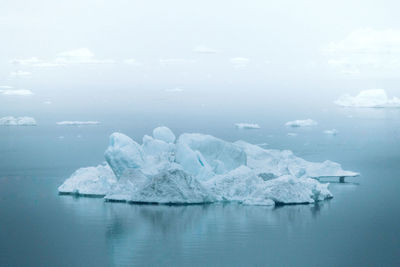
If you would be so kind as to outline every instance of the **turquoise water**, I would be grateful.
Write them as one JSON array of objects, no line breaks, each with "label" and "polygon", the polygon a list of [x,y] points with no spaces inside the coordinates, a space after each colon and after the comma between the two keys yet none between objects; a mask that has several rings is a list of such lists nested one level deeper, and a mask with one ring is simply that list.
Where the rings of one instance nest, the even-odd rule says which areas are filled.
[{"label": "turquoise water", "polygon": [[[342,109],[329,104],[315,106],[292,106],[290,110],[267,106],[250,109],[226,109],[213,106],[210,110],[189,108],[187,112],[145,112],[131,111],[109,114],[103,112],[60,114],[49,112],[37,112],[33,114],[39,123],[37,127],[0,127],[0,266],[129,266],[133,265],[142,266],[266,266],[396,266],[400,265],[400,208],[398,204],[400,199],[400,109]],[[345,169],[361,172],[361,177],[349,179],[343,185],[332,179],[330,188],[335,198],[312,205],[300,205],[276,207],[244,206],[233,204],[220,204],[185,206],[132,205],[120,203],[107,203],[97,198],[81,198],[57,195],[57,188],[76,168],[100,164],[104,160],[103,154],[108,142],[108,135],[116,130],[125,133],[140,142],[143,134],[150,134],[152,128],[167,124],[177,135],[184,132],[198,132],[210,134],[231,141],[241,139],[255,144],[266,143],[268,148],[289,149],[306,160],[321,161],[328,159],[339,162]],[[283,126],[286,121],[310,117],[319,122],[318,126],[308,129],[289,129]],[[98,120],[103,123],[96,126],[56,126],[56,120]],[[260,124],[261,130],[239,130],[234,127],[235,122],[252,122]],[[324,135],[321,131],[334,128],[340,132],[337,136]],[[287,132],[296,132],[298,136],[287,136]]]}]

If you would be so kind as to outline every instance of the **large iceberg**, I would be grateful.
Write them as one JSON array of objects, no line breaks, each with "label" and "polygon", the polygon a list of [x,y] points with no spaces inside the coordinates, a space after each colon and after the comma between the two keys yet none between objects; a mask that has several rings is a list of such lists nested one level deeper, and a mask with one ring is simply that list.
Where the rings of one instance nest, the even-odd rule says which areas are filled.
[{"label": "large iceberg", "polygon": [[354,107],[375,108],[383,108],[388,107],[388,108],[392,107],[396,108],[400,107],[400,98],[394,97],[390,99],[386,94],[385,90],[381,89],[372,89],[368,90],[361,91],[357,96],[352,96],[347,94],[342,96],[334,102],[337,105],[347,107]]},{"label": "large iceberg", "polygon": [[35,119],[31,117],[20,117],[6,116],[8,117],[4,117],[0,118],[0,125],[5,126],[34,126],[37,124]]},{"label": "large iceberg", "polygon": [[158,127],[153,132],[153,136],[144,136],[141,145],[122,133],[113,133],[110,137],[110,143],[105,153],[106,163],[98,166],[79,169],[58,188],[60,193],[103,196],[107,201],[120,201],[136,203],[193,204],[220,202],[236,202],[248,205],[263,205],[286,204],[311,203],[332,197],[327,183],[320,183],[318,179],[324,177],[356,176],[358,173],[343,170],[338,163],[327,161],[321,163],[309,162],[296,156],[290,151],[285,151],[266,149],[241,141],[231,143],[209,135],[183,133],[175,142],[175,136],[171,130],[165,127]]}]

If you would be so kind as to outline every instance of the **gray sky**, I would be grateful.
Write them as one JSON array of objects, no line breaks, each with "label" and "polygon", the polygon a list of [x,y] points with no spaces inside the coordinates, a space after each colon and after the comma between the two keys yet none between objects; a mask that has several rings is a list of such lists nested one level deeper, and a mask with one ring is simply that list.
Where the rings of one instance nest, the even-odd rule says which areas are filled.
[{"label": "gray sky", "polygon": [[244,87],[248,90],[271,90],[276,87],[289,88],[294,91],[310,87],[333,92],[339,87],[354,92],[361,90],[382,87],[393,93],[400,92],[395,86],[400,72],[400,20],[398,14],[400,5],[398,1],[223,1],[131,1],[73,0],[65,1],[43,0],[28,1],[14,0],[1,0],[0,17],[1,48],[0,59],[0,86],[10,86],[14,89],[28,89],[45,99],[46,95],[64,95],[68,92],[92,92],[96,90],[106,94],[119,88],[130,88],[134,94],[143,94],[144,88],[151,88],[177,95],[191,90],[214,90],[221,91]]}]

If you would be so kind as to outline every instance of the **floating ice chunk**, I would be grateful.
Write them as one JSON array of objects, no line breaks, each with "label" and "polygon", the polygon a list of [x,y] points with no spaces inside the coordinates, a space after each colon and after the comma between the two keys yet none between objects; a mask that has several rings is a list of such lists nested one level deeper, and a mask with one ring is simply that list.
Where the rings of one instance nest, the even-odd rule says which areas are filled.
[{"label": "floating ice chunk", "polygon": [[[209,135],[197,134],[182,134],[177,141],[176,162],[182,165],[184,169],[194,176],[210,172],[216,174],[224,173],[234,169],[242,165],[246,165],[247,160],[245,152],[241,148],[234,144],[230,143]],[[210,177],[203,176],[202,178],[206,179]]]},{"label": "floating ice chunk", "polygon": [[0,90],[0,93],[4,95],[11,95],[26,96],[33,95],[33,92],[31,90],[23,89],[8,89],[4,90]]},{"label": "floating ice chunk", "polygon": [[307,119],[303,120],[296,120],[287,122],[285,125],[291,127],[306,127],[313,126],[317,125],[317,122],[311,119]]},{"label": "floating ice chunk", "polygon": [[296,133],[287,133],[287,136],[292,136],[293,137],[299,135]]},{"label": "floating ice chunk", "polygon": [[174,143],[176,138],[173,132],[168,128],[164,126],[160,126],[162,127],[158,127],[153,130],[153,137],[156,139],[158,139],[168,143]]},{"label": "floating ice chunk", "polygon": [[71,177],[66,180],[57,190],[61,193],[75,194],[86,195],[90,195],[105,196],[111,190],[112,186],[116,184],[117,180],[113,172],[110,167],[106,164],[102,164],[94,167],[81,168],[74,172]]},{"label": "floating ice chunk", "polygon": [[130,169],[136,169],[140,168],[144,165],[142,153],[142,149],[139,144],[138,144],[129,137],[121,133],[113,133],[110,137],[109,146],[105,152],[105,156],[106,160],[112,169],[117,178],[120,178],[124,172]]},{"label": "floating ice chunk", "polygon": [[71,126],[76,125],[96,125],[101,123],[97,121],[61,121],[56,123],[58,125],[73,125]]},{"label": "floating ice chunk", "polygon": [[258,124],[252,123],[236,123],[235,126],[240,129],[260,129],[260,126]]},{"label": "floating ice chunk", "polygon": [[332,130],[326,130],[322,133],[329,135],[337,135],[338,134],[338,130],[334,129],[330,129]]},{"label": "floating ice chunk", "polygon": [[265,186],[264,193],[266,197],[275,201],[276,204],[291,204],[312,203],[330,198],[334,197],[333,196],[328,189],[329,183],[323,184],[319,182],[314,179],[308,178],[299,178],[288,175],[277,178],[269,180],[265,182]]},{"label": "floating ice chunk", "polygon": [[3,126],[34,126],[37,124],[35,119],[31,117],[20,117],[6,116],[8,117],[4,117],[0,118],[0,125]]},{"label": "floating ice chunk", "polygon": [[371,90],[367,90],[361,91],[357,96],[352,96],[347,94],[342,96],[334,102],[337,105],[347,107],[363,107],[368,108],[400,107],[400,98],[394,97],[389,99],[384,89],[373,89]]},{"label": "floating ice chunk", "polygon": [[300,203],[310,203],[332,197],[327,184],[322,184],[313,178],[318,178],[330,176],[353,176],[359,174],[342,170],[339,164],[329,161],[321,163],[309,162],[297,157],[290,151],[269,150],[241,141],[230,143],[209,135],[197,134],[182,134],[175,145],[172,138],[165,139],[163,133],[160,138],[172,142],[168,142],[145,135],[143,139],[143,144],[139,145],[129,137],[120,133],[113,133],[110,137],[110,143],[105,153],[105,157],[109,165],[79,169],[59,188],[59,192],[94,195],[105,195],[106,200],[150,203],[177,204],[202,203],[221,201],[232,201],[250,205],[273,205],[277,203],[291,204]]}]

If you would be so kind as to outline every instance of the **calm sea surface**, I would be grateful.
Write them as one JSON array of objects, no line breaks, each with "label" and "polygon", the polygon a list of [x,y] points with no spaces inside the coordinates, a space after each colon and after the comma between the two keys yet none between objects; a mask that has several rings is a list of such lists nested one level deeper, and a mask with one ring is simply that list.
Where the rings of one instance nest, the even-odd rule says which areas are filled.
[{"label": "calm sea surface", "polygon": [[[212,110],[200,106],[184,112],[137,112],[132,111],[109,114],[105,112],[59,114],[51,112],[35,112],[34,116],[38,122],[37,127],[0,127],[0,266],[158,266],[369,266],[400,266],[400,109],[342,109],[329,104],[317,106],[292,106],[290,110],[273,107],[256,108],[244,111],[239,108],[228,110],[214,106]],[[322,161],[328,159],[339,162],[345,169],[361,172],[361,177],[350,179],[342,185],[331,179],[330,188],[335,198],[313,205],[298,205],[278,207],[244,206],[233,204],[221,204],[186,206],[133,205],[118,203],[106,203],[100,198],[80,198],[57,195],[57,187],[78,168],[95,165],[104,161],[103,153],[108,143],[108,135],[115,131],[123,132],[140,142],[143,134],[151,134],[152,128],[161,125],[169,126],[177,135],[184,132],[198,132],[210,134],[231,141],[240,139],[256,144],[267,143],[266,148],[290,149],[297,155],[312,161]],[[307,129],[289,129],[284,126],[285,121],[310,117],[319,122],[318,126]],[[54,123],[61,120],[99,120],[102,124],[95,126],[59,126]],[[252,122],[260,124],[261,130],[239,130],[234,127],[235,122]],[[321,132],[334,128],[340,132],[337,136],[329,136]],[[287,136],[289,132],[297,133],[297,136]]]}]

